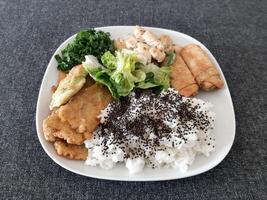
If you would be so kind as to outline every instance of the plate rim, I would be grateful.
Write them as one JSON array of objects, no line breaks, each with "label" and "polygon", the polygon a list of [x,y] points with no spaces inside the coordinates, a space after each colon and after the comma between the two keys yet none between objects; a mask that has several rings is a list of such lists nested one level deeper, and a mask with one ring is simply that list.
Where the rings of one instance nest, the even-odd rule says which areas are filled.
[{"label": "plate rim", "polygon": [[[190,177],[198,175],[206,172],[214,168],[222,162],[226,157],[229,153],[232,148],[233,144],[235,140],[236,132],[236,123],[235,112],[232,99],[231,93],[229,89],[228,85],[223,72],[215,57],[213,55],[205,45],[196,39],[191,36],[181,32],[169,29],[145,26],[142,27],[153,30],[160,31],[169,31],[174,33],[178,33],[184,37],[192,39],[201,45],[201,47],[204,47],[205,52],[208,52],[215,62],[225,82],[225,86],[228,92],[230,100],[230,106],[232,111],[231,114],[233,118],[233,123],[234,127],[233,134],[233,141],[229,142],[229,146],[226,153],[221,158],[218,162],[206,168],[200,172],[193,173],[182,177],[170,177],[155,179],[157,178],[141,178],[139,177],[131,179],[129,176],[124,179],[119,178],[110,176],[106,177],[99,176],[90,174],[90,175],[74,170],[67,166],[62,164],[54,158],[46,148],[44,143],[47,142],[42,139],[40,135],[43,134],[38,131],[42,129],[42,123],[39,123],[40,109],[39,111],[40,104],[41,92],[44,88],[44,79],[47,73],[49,68],[52,64],[55,54],[62,49],[64,45],[66,45],[75,37],[77,33],[76,33],[69,37],[60,44],[51,57],[49,62],[43,75],[41,84],[39,88],[38,98],[37,100],[35,117],[36,123],[36,130],[39,141],[43,149],[50,158],[57,164],[61,167],[76,174],[87,177],[100,179],[104,180],[121,181],[131,181],[129,182],[135,181],[139,182],[148,181],[163,181],[181,179]],[[118,25],[114,26],[93,27],[97,30],[115,28],[133,28],[133,25]],[[85,28],[80,30],[86,30]]]}]

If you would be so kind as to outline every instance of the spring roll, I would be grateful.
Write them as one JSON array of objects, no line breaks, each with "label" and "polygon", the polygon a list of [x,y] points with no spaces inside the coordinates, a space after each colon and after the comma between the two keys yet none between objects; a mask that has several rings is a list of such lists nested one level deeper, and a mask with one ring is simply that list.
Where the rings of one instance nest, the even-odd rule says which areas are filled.
[{"label": "spring roll", "polygon": [[190,44],[186,46],[181,50],[181,55],[192,73],[200,88],[206,91],[209,91],[216,88],[222,88],[224,84],[223,80],[221,79],[220,74],[219,72],[203,50],[198,45],[194,44]]},{"label": "spring roll", "polygon": [[180,94],[187,97],[196,95],[198,91],[198,86],[192,74],[186,65],[183,59],[180,55],[179,52],[181,48],[178,46],[174,46],[173,49],[175,50],[176,54],[175,60],[171,68],[171,86],[177,90],[178,90]]}]

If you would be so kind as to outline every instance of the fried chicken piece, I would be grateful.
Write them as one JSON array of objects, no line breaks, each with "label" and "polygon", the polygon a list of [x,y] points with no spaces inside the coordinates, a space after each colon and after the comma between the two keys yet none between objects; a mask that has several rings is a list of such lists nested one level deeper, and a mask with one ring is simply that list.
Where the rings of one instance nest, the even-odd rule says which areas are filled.
[{"label": "fried chicken piece", "polygon": [[71,128],[77,130],[78,133],[86,133],[89,137],[98,125],[99,121],[98,116],[103,109],[112,101],[112,97],[110,93],[106,87],[102,85],[96,83],[89,87],[83,89],[74,96],[67,104],[60,107],[58,111],[58,115],[62,122],[66,122],[66,123],[70,124]]},{"label": "fried chicken piece", "polygon": [[59,84],[67,75],[68,74],[60,70],[58,72],[58,79],[56,85],[53,85],[51,88],[52,92],[54,93],[57,89],[59,85]]},{"label": "fried chicken piece", "polygon": [[56,111],[52,111],[51,115],[48,116],[43,122],[43,128],[45,139],[48,141],[53,142],[57,140],[57,138],[59,138],[67,141],[67,143],[80,145],[81,144],[83,143],[85,139],[85,135],[83,133],[79,133],[74,130],[76,129],[72,129],[69,123],[61,121],[58,115],[58,110],[54,110]]},{"label": "fried chicken piece", "polygon": [[56,130],[58,129],[52,128],[54,127],[49,124],[56,120],[58,120],[60,119],[55,116],[57,116],[54,112],[54,110],[43,122],[43,128],[44,136],[46,140],[52,142],[56,141],[56,136],[55,138],[54,132],[58,131]]},{"label": "fried chicken piece", "polygon": [[76,160],[86,160],[86,159],[88,155],[88,150],[83,143],[83,145],[80,145],[68,144],[64,141],[56,141],[54,144],[55,149],[58,155],[65,157],[69,159]]},{"label": "fried chicken piece", "polygon": [[88,73],[85,70],[82,65],[78,65],[74,67],[73,67],[64,79],[61,81],[60,82],[55,92],[52,97],[52,100],[50,106],[50,110],[52,110],[52,109],[60,106],[68,102],[69,99],[74,95],[82,88],[86,81],[86,77]]},{"label": "fried chicken piece", "polygon": [[79,145],[83,143],[87,139],[91,139],[92,133],[99,123],[98,115],[99,115],[101,110],[105,108],[111,101],[112,97],[107,88],[101,85],[97,84],[90,85],[93,83],[90,78],[86,83],[84,87],[74,96],[71,99],[66,105],[62,106],[58,109],[52,111],[52,112],[43,122],[43,128],[45,139],[53,143],[58,138],[65,140],[67,143]]},{"label": "fried chicken piece", "polygon": [[87,88],[93,85],[95,82],[93,78],[89,76],[87,76],[86,81],[82,89],[85,88]]}]

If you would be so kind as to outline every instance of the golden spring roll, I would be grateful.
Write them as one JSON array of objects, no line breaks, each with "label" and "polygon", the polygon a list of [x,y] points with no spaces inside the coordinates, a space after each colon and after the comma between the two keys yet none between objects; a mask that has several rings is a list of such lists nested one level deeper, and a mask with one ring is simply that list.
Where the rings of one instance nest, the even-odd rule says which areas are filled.
[{"label": "golden spring roll", "polygon": [[171,71],[171,86],[177,90],[178,90],[180,94],[187,97],[196,95],[198,91],[198,86],[192,74],[186,65],[179,53],[181,48],[178,46],[174,46],[173,49],[174,49],[176,53],[176,57],[174,63],[172,64]]},{"label": "golden spring roll", "polygon": [[194,77],[201,89],[208,91],[209,91],[216,88],[222,88],[224,84],[223,80],[221,79],[220,74],[219,72],[203,50],[198,45],[194,44],[189,44],[182,49],[180,53],[184,60],[187,65],[192,73]]}]

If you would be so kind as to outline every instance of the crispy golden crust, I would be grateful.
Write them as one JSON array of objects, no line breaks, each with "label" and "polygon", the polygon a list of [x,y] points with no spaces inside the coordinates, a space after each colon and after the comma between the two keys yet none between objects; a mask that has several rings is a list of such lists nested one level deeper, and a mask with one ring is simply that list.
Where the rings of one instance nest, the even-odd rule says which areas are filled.
[{"label": "crispy golden crust", "polygon": [[57,108],[64,104],[68,102],[70,98],[76,94],[82,88],[86,82],[86,77],[88,73],[85,70],[82,65],[78,65],[74,67],[73,67],[63,80],[61,80],[56,90],[52,96],[52,100],[50,104],[50,110]]},{"label": "crispy golden crust", "polygon": [[53,85],[51,88],[52,92],[54,93],[56,90],[61,80],[62,81],[67,75],[68,74],[60,70],[58,72],[58,79],[56,85]]},{"label": "crispy golden crust", "polygon": [[194,83],[194,84],[189,85],[181,89],[180,89],[179,93],[184,96],[187,97],[192,97],[197,95],[198,91],[199,88],[197,84]]},{"label": "crispy golden crust", "polygon": [[172,45],[170,49],[170,50],[174,50],[177,54],[178,52],[180,56],[180,52],[182,49],[182,47],[178,45],[174,44],[176,45]]},{"label": "crispy golden crust", "polygon": [[87,76],[86,81],[82,89],[85,88],[87,88],[93,85],[95,82],[96,81],[92,80],[94,79],[89,76]]},{"label": "crispy golden crust", "polygon": [[179,54],[179,51],[176,52],[176,57],[174,63],[172,64],[171,71],[171,86],[177,90],[178,90],[180,94],[187,97],[196,95],[198,90],[198,86],[192,74],[185,63],[182,58]]},{"label": "crispy golden crust", "polygon": [[75,131],[77,130],[71,128],[71,126],[66,122],[62,122],[58,116],[58,111],[52,111],[51,115],[48,116],[43,122],[43,128],[45,139],[51,142],[54,142],[58,138],[65,140],[69,143],[71,144],[75,144],[79,145],[82,144],[85,139],[85,137],[83,133],[79,133]]},{"label": "crispy golden crust", "polygon": [[65,105],[60,107],[58,111],[59,117],[62,121],[70,124],[71,128],[75,129],[80,133],[92,133],[95,129],[99,123],[98,115],[100,114],[100,111],[104,109],[111,101],[112,97],[107,88],[97,83],[92,86],[82,90],[73,98]]},{"label": "crispy golden crust", "polygon": [[80,145],[68,144],[64,141],[56,141],[54,144],[55,149],[58,155],[65,157],[69,159],[78,160],[86,160],[86,159],[88,155],[88,150],[85,146],[84,144]]},{"label": "crispy golden crust", "polygon": [[214,88],[222,88],[224,84],[224,83],[220,76],[219,72],[206,54],[198,45],[194,44],[190,44],[186,46],[181,50],[181,54],[187,65],[194,76],[197,82],[201,89],[209,91],[210,90]]},{"label": "crispy golden crust", "polygon": [[52,119],[53,122],[54,115],[57,115],[53,113],[47,117],[43,122],[43,128],[44,136],[46,140],[52,142],[56,141],[56,136],[55,138],[54,132],[58,131],[49,124]]},{"label": "crispy golden crust", "polygon": [[60,107],[59,109],[53,110],[51,114],[43,121],[43,128],[45,139],[51,142],[55,141],[59,138],[64,140],[70,144],[74,144],[78,145],[83,144],[84,140],[91,139],[92,133],[99,123],[98,115],[99,115],[101,110],[105,108],[109,102],[111,102],[112,98],[109,92],[105,87],[98,84],[91,85],[88,82],[76,95],[72,97],[70,101],[65,105]]}]

